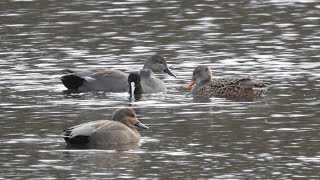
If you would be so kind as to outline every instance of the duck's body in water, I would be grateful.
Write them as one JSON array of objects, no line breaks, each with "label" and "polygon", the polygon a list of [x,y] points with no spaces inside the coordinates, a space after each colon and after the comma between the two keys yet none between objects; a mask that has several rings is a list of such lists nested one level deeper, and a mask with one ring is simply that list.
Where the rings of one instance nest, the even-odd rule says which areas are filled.
[{"label": "duck's body in water", "polygon": [[[68,74],[60,78],[65,87],[67,87],[69,91],[82,92],[95,91],[118,92],[124,92],[127,90],[127,86],[128,74],[121,71],[107,68],[103,69],[91,70],[80,71],[66,70]],[[143,69],[149,69],[153,72],[164,72],[170,75],[176,77],[170,70],[167,66],[167,62],[166,62],[165,58],[159,55],[153,55],[145,61]]]},{"label": "duck's body in water", "polygon": [[113,115],[112,120],[101,120],[89,122],[68,128],[64,130],[62,136],[66,142],[69,147],[75,147],[84,146],[88,147],[115,146],[119,145],[139,143],[141,137],[138,131],[133,127],[139,127],[143,129],[148,129],[148,127],[141,123],[138,119],[136,114],[134,110],[130,108],[122,108],[115,111]]},{"label": "duck's body in water", "polygon": [[262,81],[254,79],[250,77],[240,77],[218,78],[212,78],[212,72],[210,68],[206,66],[199,66],[194,70],[192,80],[187,86],[186,88],[191,89],[191,94],[198,96],[218,97],[235,98],[250,98],[261,97],[267,90],[270,84]]}]

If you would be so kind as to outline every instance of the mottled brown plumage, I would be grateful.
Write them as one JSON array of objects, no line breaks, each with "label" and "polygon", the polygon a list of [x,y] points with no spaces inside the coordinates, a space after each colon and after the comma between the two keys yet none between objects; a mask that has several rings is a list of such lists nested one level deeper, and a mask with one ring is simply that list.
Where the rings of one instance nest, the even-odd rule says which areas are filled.
[{"label": "mottled brown plumage", "polygon": [[200,66],[195,69],[193,73],[192,82],[186,87],[192,89],[190,93],[196,96],[222,97],[237,98],[241,98],[245,97],[250,98],[261,97],[267,90],[270,84],[262,81],[254,79],[250,77],[240,77],[220,78],[216,78],[212,79],[212,72],[210,68],[206,66]]}]

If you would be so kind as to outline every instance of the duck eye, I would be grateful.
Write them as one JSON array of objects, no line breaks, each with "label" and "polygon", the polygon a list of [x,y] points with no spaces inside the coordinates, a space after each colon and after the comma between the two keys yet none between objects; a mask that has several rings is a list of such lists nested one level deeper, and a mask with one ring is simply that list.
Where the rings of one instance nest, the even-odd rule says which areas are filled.
[{"label": "duck eye", "polygon": [[130,114],[127,116],[131,117],[135,117],[135,114]]}]

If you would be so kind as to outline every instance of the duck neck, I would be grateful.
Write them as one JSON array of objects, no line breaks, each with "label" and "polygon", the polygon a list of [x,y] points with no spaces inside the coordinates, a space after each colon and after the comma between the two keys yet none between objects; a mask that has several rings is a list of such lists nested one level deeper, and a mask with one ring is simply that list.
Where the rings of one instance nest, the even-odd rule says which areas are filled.
[{"label": "duck neck", "polygon": [[210,79],[207,79],[200,81],[196,84],[203,85],[204,85],[210,82],[212,80]]},{"label": "duck neck", "polygon": [[139,94],[143,94],[143,91],[141,83],[140,82],[138,83],[134,83],[134,92],[132,92],[132,85],[130,82],[129,86],[129,90],[128,91],[130,95],[134,94],[135,95]]},{"label": "duck neck", "polygon": [[134,94],[142,94],[143,93],[143,89],[142,88],[141,83],[137,83],[139,84],[135,84],[135,87]]}]

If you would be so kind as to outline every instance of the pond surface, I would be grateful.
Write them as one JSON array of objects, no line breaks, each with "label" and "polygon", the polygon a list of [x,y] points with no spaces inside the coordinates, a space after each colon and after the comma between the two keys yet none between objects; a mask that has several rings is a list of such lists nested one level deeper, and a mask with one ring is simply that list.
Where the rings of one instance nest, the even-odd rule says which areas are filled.
[{"label": "pond surface", "polygon": [[[320,123],[320,102],[319,98],[320,86],[320,5],[318,0],[301,0],[201,1],[119,1],[77,0],[73,1],[9,0],[0,2],[0,30],[1,34],[0,59],[0,179],[112,179],[117,178],[140,179],[196,179],[320,179],[320,141],[319,137]],[[168,94],[145,95],[140,99],[131,99],[127,93],[110,94],[101,92],[67,95],[62,92],[66,89],[60,81],[62,69],[112,68],[130,72],[140,69],[145,59],[154,54],[160,54],[167,58],[169,66],[177,76],[159,75],[167,84]],[[85,150],[67,149],[64,140],[60,138],[61,130],[74,125],[94,120],[110,118],[115,109],[128,106],[135,108],[141,122],[149,126],[149,130],[140,131],[143,138],[140,147],[126,151],[95,149]],[[199,65],[209,65],[217,76],[222,77],[227,76],[250,75],[273,84],[264,97],[253,101],[239,101],[220,98],[194,98],[187,93],[176,90],[190,82],[193,69]]]}]

